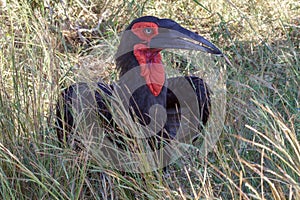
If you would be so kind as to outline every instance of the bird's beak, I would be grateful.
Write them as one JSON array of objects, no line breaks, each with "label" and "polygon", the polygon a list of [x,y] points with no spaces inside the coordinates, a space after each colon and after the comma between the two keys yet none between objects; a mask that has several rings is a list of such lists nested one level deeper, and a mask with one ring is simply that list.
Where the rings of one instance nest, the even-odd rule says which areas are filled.
[{"label": "bird's beak", "polygon": [[220,49],[219,49],[213,44],[201,36],[182,27],[178,24],[174,22],[171,27],[168,23],[167,26],[162,23],[162,27],[160,26],[159,30],[159,34],[151,39],[150,44],[149,43],[150,48],[167,49],[179,49],[196,50],[205,52],[218,55],[223,56],[223,54]]}]

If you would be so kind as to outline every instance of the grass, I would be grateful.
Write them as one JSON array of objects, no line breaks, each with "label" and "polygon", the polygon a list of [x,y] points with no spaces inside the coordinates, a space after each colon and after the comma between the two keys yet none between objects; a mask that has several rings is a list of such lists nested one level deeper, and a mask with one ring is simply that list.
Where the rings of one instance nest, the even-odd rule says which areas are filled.
[{"label": "grass", "polygon": [[[297,0],[239,1],[152,1],[84,1],[80,0],[66,1],[49,1],[49,6],[40,1],[22,1],[0,3],[0,25],[0,132],[0,194],[2,199],[204,199],[300,199],[300,115],[299,106],[300,91],[299,28],[300,4]],[[103,162],[88,152],[75,153],[71,148],[59,148],[54,127],[55,105],[62,88],[79,81],[101,79],[110,83],[118,78],[114,66],[114,57],[121,32],[132,19],[144,15],[153,15],[170,18],[210,39],[227,54],[234,66],[227,66],[226,75],[226,114],[221,136],[214,150],[203,160],[199,159],[199,145],[192,146],[188,155],[172,164],[166,172],[160,171],[143,174],[124,174],[107,166],[103,168]],[[187,67],[181,70],[185,73],[203,74],[203,68],[193,68],[193,64],[204,64],[200,59],[199,63],[192,63],[189,59]],[[225,67],[222,59],[211,59],[210,65],[216,70]],[[166,63],[170,59],[166,52]]]}]

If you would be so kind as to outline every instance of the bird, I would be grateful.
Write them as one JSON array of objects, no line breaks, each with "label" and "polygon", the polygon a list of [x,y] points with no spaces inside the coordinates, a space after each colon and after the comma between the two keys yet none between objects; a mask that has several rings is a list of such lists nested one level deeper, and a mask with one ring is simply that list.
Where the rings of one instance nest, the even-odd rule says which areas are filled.
[{"label": "bird", "polygon": [[[163,62],[161,52],[166,49],[179,49],[200,51],[218,56],[223,56],[222,51],[212,43],[197,33],[189,30],[183,27],[173,20],[151,16],[143,16],[132,21],[123,32],[115,57],[116,68],[119,73],[119,80],[112,84],[108,84],[101,82],[95,83],[91,93],[89,93],[95,101],[97,113],[97,116],[107,129],[119,129],[114,124],[117,120],[113,112],[109,107],[114,95],[117,93],[125,108],[133,120],[143,127],[147,127],[151,132],[149,138],[155,138],[159,141],[171,141],[177,139],[182,139],[182,141],[193,140],[199,135],[199,131],[206,125],[210,115],[211,103],[210,97],[211,93],[209,87],[202,78],[193,75],[168,78],[166,72]],[[56,108],[56,120],[57,136],[60,143],[65,144],[69,142],[75,133],[76,119],[74,115],[74,103],[78,106],[75,102],[80,92],[89,87],[87,83],[76,83],[63,90],[61,94],[61,99]]]}]

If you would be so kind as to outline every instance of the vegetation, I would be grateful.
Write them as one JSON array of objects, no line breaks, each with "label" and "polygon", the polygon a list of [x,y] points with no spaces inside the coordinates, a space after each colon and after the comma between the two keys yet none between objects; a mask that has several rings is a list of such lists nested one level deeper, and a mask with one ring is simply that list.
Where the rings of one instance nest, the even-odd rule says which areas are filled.
[{"label": "vegetation", "polygon": [[[98,1],[94,0],[44,1],[31,0],[7,1],[1,0],[0,5],[0,133],[0,199],[245,199],[300,199],[300,36],[300,4],[298,0],[262,0],[181,1]],[[60,148],[56,137],[55,126],[55,105],[62,89],[73,83],[84,80],[96,80],[101,78],[108,82],[118,79],[114,64],[114,54],[118,45],[120,33],[132,19],[144,15],[153,15],[163,18],[171,18],[190,30],[196,31],[207,38],[223,50],[233,65],[227,65],[226,117],[218,143],[205,159],[197,159],[198,145],[191,146],[191,153],[180,159],[164,171],[157,171],[145,174],[126,174],[102,165],[88,152],[83,151],[79,153],[70,148]],[[188,65],[182,70],[186,73],[198,73],[191,67],[193,60],[188,60]],[[225,64],[221,58],[211,60],[215,66],[222,68]],[[166,62],[171,58],[166,55]]]}]

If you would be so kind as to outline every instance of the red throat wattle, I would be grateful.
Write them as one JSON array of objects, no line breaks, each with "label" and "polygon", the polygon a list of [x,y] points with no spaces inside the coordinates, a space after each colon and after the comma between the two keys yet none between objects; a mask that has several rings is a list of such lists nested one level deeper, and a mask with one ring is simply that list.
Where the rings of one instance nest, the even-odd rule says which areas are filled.
[{"label": "red throat wattle", "polygon": [[136,58],[139,63],[141,70],[141,76],[143,76],[149,89],[154,96],[158,96],[160,94],[164,84],[165,80],[165,74],[164,67],[162,63],[160,52],[160,49],[151,49],[144,44],[138,44],[134,46],[134,54]]}]

